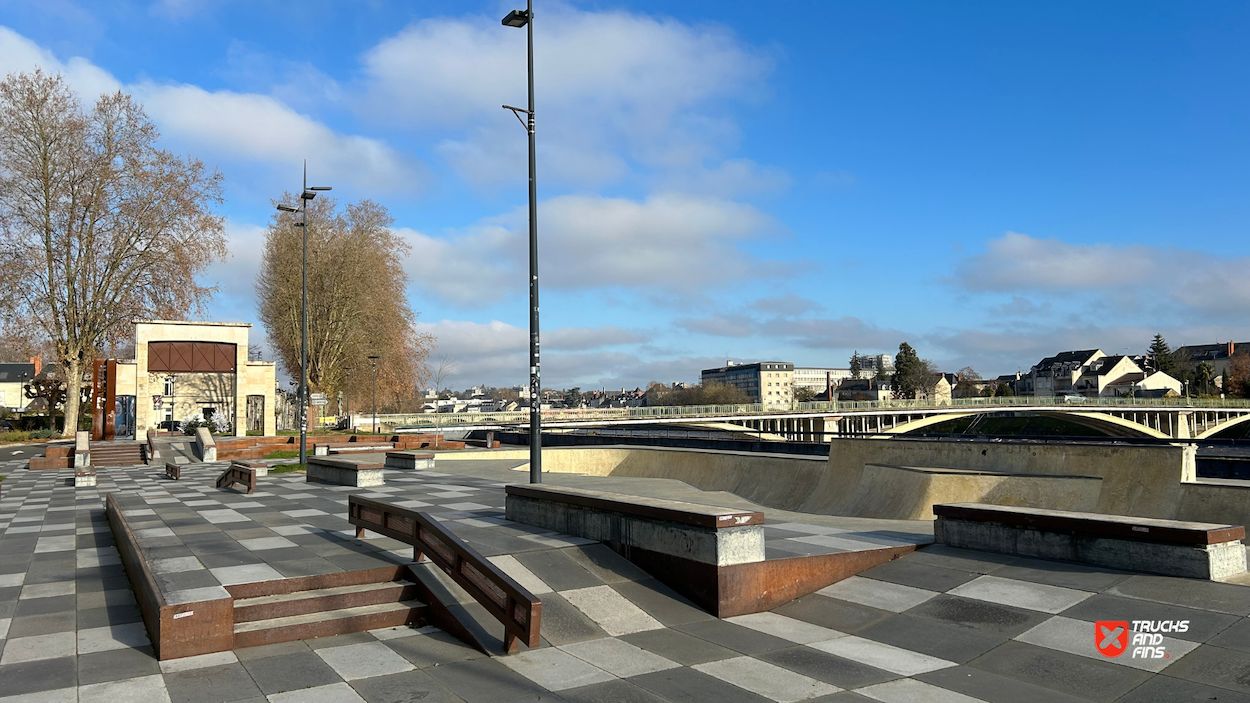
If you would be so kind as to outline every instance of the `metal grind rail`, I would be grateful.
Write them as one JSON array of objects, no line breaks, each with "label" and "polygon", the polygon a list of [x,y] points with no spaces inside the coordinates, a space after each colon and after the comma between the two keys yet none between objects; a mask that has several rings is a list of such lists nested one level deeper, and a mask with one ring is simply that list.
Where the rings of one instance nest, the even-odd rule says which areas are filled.
[{"label": "metal grind rail", "polygon": [[357,528],[357,537],[366,529],[414,546],[414,560],[421,561],[426,557],[446,573],[505,627],[504,648],[509,653],[516,651],[518,640],[533,648],[539,645],[542,604],[539,599],[426,513],[407,509],[387,503],[352,495],[349,499],[349,522]]}]

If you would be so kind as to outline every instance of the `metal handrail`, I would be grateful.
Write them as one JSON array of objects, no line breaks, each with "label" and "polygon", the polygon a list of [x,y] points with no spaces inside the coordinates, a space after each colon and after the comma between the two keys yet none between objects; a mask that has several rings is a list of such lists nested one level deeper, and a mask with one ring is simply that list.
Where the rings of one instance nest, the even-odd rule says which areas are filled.
[{"label": "metal handrail", "polygon": [[363,530],[367,529],[414,546],[414,561],[422,561],[425,556],[446,573],[505,627],[504,648],[506,652],[516,652],[518,639],[531,648],[539,645],[542,604],[539,599],[429,515],[383,502],[352,495],[349,499],[349,522],[357,528],[357,536],[363,536]]}]

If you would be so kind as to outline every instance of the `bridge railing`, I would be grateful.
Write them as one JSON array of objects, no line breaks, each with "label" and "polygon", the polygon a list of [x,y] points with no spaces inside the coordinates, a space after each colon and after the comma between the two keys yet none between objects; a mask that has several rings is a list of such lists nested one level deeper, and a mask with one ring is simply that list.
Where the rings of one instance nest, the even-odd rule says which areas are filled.
[{"label": "bridge railing", "polygon": [[[947,401],[891,399],[874,401],[851,401],[798,403],[789,408],[766,407],[760,404],[563,409],[544,411],[542,417],[544,423],[622,419],[666,419],[757,416],[763,415],[781,417],[796,414],[856,412],[879,410],[915,410],[919,411],[984,407],[1005,409],[1061,406],[1075,410],[1082,407],[1099,408],[1121,408],[1237,410],[1250,408],[1250,399],[1093,397],[1075,401],[1065,401],[1063,397],[1037,396],[955,398]],[[522,425],[530,419],[527,411],[506,411],[502,412],[476,412],[378,415],[379,422],[394,426],[425,430],[450,429],[473,425]]]}]

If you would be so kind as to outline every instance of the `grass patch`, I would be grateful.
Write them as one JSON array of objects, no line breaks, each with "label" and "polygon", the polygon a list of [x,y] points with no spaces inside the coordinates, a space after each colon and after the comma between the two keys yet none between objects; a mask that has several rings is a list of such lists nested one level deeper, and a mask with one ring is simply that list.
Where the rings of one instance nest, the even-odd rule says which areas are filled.
[{"label": "grass patch", "polygon": [[264,458],[269,459],[283,459],[296,458],[300,455],[298,450],[287,450],[276,450],[265,455]]},{"label": "grass patch", "polygon": [[269,469],[269,473],[284,473],[303,472],[307,469],[304,464],[289,464],[285,465],[274,466]]}]

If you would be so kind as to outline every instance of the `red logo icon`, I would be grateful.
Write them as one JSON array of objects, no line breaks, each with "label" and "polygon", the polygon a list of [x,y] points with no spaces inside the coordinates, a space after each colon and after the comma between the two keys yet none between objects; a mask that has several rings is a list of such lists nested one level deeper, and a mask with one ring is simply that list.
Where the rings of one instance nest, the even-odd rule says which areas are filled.
[{"label": "red logo icon", "polygon": [[1129,623],[1125,621],[1096,621],[1095,626],[1095,643],[1098,650],[1104,656],[1113,658],[1122,655],[1128,646],[1129,630]]}]

